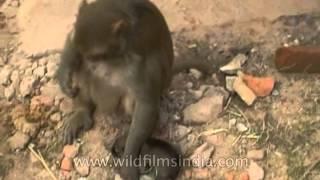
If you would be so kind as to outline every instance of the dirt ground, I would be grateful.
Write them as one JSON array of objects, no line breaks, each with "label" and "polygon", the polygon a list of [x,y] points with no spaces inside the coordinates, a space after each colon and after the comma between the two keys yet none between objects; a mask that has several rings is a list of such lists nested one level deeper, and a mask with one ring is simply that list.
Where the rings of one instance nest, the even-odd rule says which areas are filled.
[{"label": "dirt ground", "polygon": [[[232,165],[200,168],[184,167],[178,179],[200,179],[229,180],[231,175],[235,175],[237,179],[245,179],[242,174],[248,174],[251,180],[262,179],[270,180],[305,179],[315,180],[320,179],[320,101],[320,74],[287,74],[278,72],[274,64],[275,50],[283,46],[320,46],[320,0],[311,0],[303,2],[299,0],[273,0],[260,2],[253,0],[242,1],[238,0],[227,0],[223,1],[213,0],[153,0],[164,13],[170,27],[174,44],[176,61],[187,59],[200,60],[208,60],[216,70],[211,77],[199,78],[195,72],[183,72],[174,77],[170,91],[164,96],[161,108],[161,122],[155,136],[165,140],[180,148],[184,157],[189,157],[201,146],[207,143],[211,150],[200,152],[204,157],[209,152],[211,160],[232,159]],[[52,178],[48,172],[52,171],[55,177],[61,178],[60,166],[62,157],[61,130],[64,121],[72,112],[72,101],[61,93],[54,76],[65,34],[71,27],[79,0],[67,2],[67,6],[61,6],[62,0],[52,1],[31,1],[8,0],[1,1],[0,24],[0,180],[31,179],[39,180]],[[231,96],[219,108],[224,108],[219,115],[200,125],[186,124],[185,109],[202,100],[204,91],[201,87],[225,88],[225,75],[217,69],[239,54],[244,54],[248,59],[241,71],[258,76],[272,76],[277,82],[271,95],[263,98],[258,98],[252,106],[246,105],[237,94],[222,90]],[[97,159],[111,155],[107,147],[116,134],[116,130],[112,128],[97,114],[94,128],[81,136],[78,157]],[[78,169],[71,172],[72,179],[115,179],[115,169],[108,167],[90,167],[90,172],[82,176]],[[40,152],[50,170],[45,169],[38,158],[31,153],[30,148]],[[251,164],[242,165],[236,164],[235,159],[247,158]],[[51,16],[47,14],[52,8],[55,13]],[[60,8],[70,10],[59,13]],[[49,9],[37,9],[36,6]],[[61,26],[55,26],[51,21]]]}]

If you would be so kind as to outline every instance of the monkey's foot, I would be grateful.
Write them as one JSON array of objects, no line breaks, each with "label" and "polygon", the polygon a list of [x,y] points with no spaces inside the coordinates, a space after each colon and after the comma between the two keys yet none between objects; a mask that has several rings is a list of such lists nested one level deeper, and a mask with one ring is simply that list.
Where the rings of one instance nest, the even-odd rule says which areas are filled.
[{"label": "monkey's foot", "polygon": [[65,122],[64,129],[64,144],[72,144],[77,137],[80,132],[89,130],[92,127],[93,123],[93,119],[91,118],[89,113],[85,111],[77,111]]},{"label": "monkey's foot", "polygon": [[121,172],[120,174],[123,179],[128,180],[138,180],[140,179],[139,170],[138,168],[132,167],[123,167],[121,168]]}]

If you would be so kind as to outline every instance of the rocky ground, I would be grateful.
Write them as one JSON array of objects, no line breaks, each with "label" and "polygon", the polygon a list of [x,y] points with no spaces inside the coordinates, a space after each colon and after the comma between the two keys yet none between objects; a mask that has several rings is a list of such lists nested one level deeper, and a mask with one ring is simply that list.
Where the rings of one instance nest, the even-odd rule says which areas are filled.
[{"label": "rocky ground", "polygon": [[[168,93],[164,96],[161,108],[161,122],[155,136],[171,142],[181,149],[184,156],[192,159],[199,155],[205,160],[229,160],[229,165],[223,164],[198,168],[184,167],[179,179],[252,179],[282,180],[291,179],[320,179],[320,155],[318,151],[320,144],[320,74],[280,74],[274,66],[275,49],[283,46],[312,45],[320,46],[320,14],[312,11],[320,9],[319,1],[311,1],[300,6],[297,1],[284,1],[281,7],[278,1],[274,9],[266,5],[266,9],[259,14],[258,10],[247,11],[239,17],[233,10],[229,15],[228,10],[238,6],[230,0],[225,4],[208,1],[199,1],[199,5],[190,4],[191,1],[177,1],[155,1],[168,17],[174,42],[176,60],[192,59],[210,61],[217,72],[207,77],[194,70],[178,74],[174,79]],[[61,6],[62,0],[52,1],[27,1],[12,0],[1,1],[0,26],[0,179],[47,179],[55,177],[61,177],[61,164],[63,147],[61,143],[61,128],[65,120],[72,112],[72,101],[61,93],[54,76],[59,60],[60,52],[66,32],[70,29],[74,11],[80,1],[71,1]],[[239,54],[246,57],[247,61],[242,67],[243,72],[257,76],[272,76],[277,82],[271,94],[263,98],[257,98],[252,106],[245,104],[237,94],[226,89],[225,74],[217,69],[226,64]],[[77,157],[103,158],[111,155],[106,147],[117,131],[112,128],[97,114],[95,127],[79,139],[80,148]],[[71,173],[72,179],[114,179],[114,169],[109,167],[75,167]],[[248,9],[252,6],[262,8],[249,0],[245,5],[237,7]],[[202,16],[198,14],[200,7],[206,7]],[[61,25],[54,28],[49,22],[56,22]],[[71,8],[67,12],[59,11],[59,8]],[[211,10],[212,7],[219,9],[215,15]],[[246,163],[238,163],[240,159],[249,161]],[[266,11],[271,14],[261,16]]]}]

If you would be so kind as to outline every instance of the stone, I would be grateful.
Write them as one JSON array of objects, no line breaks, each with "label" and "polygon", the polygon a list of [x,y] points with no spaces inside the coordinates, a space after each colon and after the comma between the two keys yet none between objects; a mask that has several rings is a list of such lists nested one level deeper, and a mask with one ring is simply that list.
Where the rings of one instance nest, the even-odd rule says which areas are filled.
[{"label": "stone", "polygon": [[79,146],[73,145],[65,145],[63,149],[63,155],[68,158],[72,159],[76,157],[79,151]]},{"label": "stone", "polygon": [[221,146],[225,143],[226,135],[225,133],[219,133],[217,134],[216,134],[208,136],[205,137],[205,141],[210,144],[216,146]]},{"label": "stone", "polygon": [[[27,134],[32,137],[36,135],[40,128],[40,123],[38,122],[32,122],[28,119],[26,118],[29,118],[25,116],[21,116],[13,120],[13,123],[16,129],[26,134]],[[39,121],[41,119],[35,119]]]},{"label": "stone", "polygon": [[48,62],[47,67],[47,72],[46,76],[50,78],[53,78],[58,68],[58,64],[57,63],[53,61],[54,62],[49,61],[51,62]]},{"label": "stone", "polygon": [[178,140],[183,138],[187,136],[187,135],[191,133],[192,129],[192,128],[181,125],[177,125],[175,132],[175,138],[179,139]]},{"label": "stone", "polygon": [[51,97],[43,95],[38,95],[40,96],[35,96],[31,99],[30,108],[31,109],[37,109],[37,107],[41,106],[52,107],[54,104],[54,99]]},{"label": "stone", "polygon": [[237,76],[226,76],[226,89],[230,92],[234,92],[233,85],[234,83],[237,78]]},{"label": "stone", "polygon": [[10,83],[10,76],[13,70],[11,66],[6,66],[2,68],[1,67],[0,76],[0,84],[3,85],[9,85]]},{"label": "stone", "polygon": [[296,46],[294,47],[284,47],[277,49],[275,59],[275,63],[276,67],[280,72],[295,73],[320,73],[320,48],[315,46],[316,47],[310,47]]},{"label": "stone", "polygon": [[20,80],[20,75],[18,70],[14,70],[11,75],[10,78],[11,82],[12,80],[12,86],[13,84],[14,88],[17,88],[19,86]]},{"label": "stone", "polygon": [[247,60],[248,59],[246,55],[242,54],[239,54],[233,58],[229,63],[221,67],[220,70],[221,71],[228,74],[234,74],[239,70],[243,67],[242,66]]},{"label": "stone", "polygon": [[52,120],[54,122],[60,122],[62,120],[62,116],[60,112],[57,112],[55,113],[50,116],[50,120]]},{"label": "stone", "polygon": [[213,87],[214,88],[209,88],[202,99],[201,99],[197,102],[186,107],[183,112],[184,114],[184,121],[185,123],[198,124],[206,123],[218,117],[218,115],[222,112],[223,108],[223,104],[226,96],[229,93],[225,92],[223,88],[219,88]]},{"label": "stone", "polygon": [[199,71],[195,69],[190,69],[190,71],[191,75],[197,79],[199,79],[202,75],[203,74]]},{"label": "stone", "polygon": [[243,123],[238,123],[237,122],[236,127],[239,132],[246,132],[248,130],[248,126],[247,128]]},{"label": "stone", "polygon": [[34,70],[38,67],[38,62],[36,61],[32,63],[31,69]]},{"label": "stone", "polygon": [[10,101],[14,96],[15,94],[15,89],[12,85],[4,89],[4,95],[6,99]]},{"label": "stone", "polygon": [[247,105],[251,106],[254,102],[257,97],[254,93],[243,81],[241,77],[239,77],[234,81],[233,88],[235,91]]},{"label": "stone", "polygon": [[251,161],[249,166],[248,171],[247,169],[250,178],[248,179],[253,180],[263,180],[264,178],[264,172],[263,168],[260,167],[256,162],[252,161]]},{"label": "stone", "polygon": [[255,160],[262,160],[264,157],[264,150],[260,149],[256,149],[258,150],[252,150],[248,151],[247,156],[247,158]]},{"label": "stone", "polygon": [[115,180],[123,180],[119,174],[116,174],[115,176]]},{"label": "stone", "polygon": [[231,119],[230,118],[229,123],[228,126],[229,124],[229,129],[233,128],[232,127],[236,125],[237,121],[234,117],[233,119]]},{"label": "stone", "polygon": [[239,176],[239,180],[250,180],[250,179],[249,175],[247,171],[242,172]]},{"label": "stone", "polygon": [[191,162],[193,163],[193,167],[202,168],[206,166],[210,159],[213,154],[214,150],[214,146],[207,144],[209,143],[204,143],[194,151],[192,155],[190,157]]},{"label": "stone", "polygon": [[24,78],[23,78],[20,84],[20,88],[19,90],[20,94],[24,97],[31,94],[32,90],[33,90],[35,85],[37,81],[37,78],[32,76],[28,76]]},{"label": "stone", "polygon": [[77,172],[78,172],[80,176],[85,177],[87,177],[89,175],[90,171],[90,166],[82,164],[75,164],[75,168]]},{"label": "stone", "polygon": [[34,75],[40,78],[44,76],[46,73],[46,67],[44,66],[39,66],[41,67],[36,67],[38,68],[34,69],[33,74]]},{"label": "stone", "polygon": [[17,131],[13,136],[8,139],[8,141],[9,145],[12,150],[20,149],[24,149],[28,143],[30,139],[31,138],[27,135],[19,131]]},{"label": "stone", "polygon": [[192,179],[211,179],[212,177],[209,169],[207,168],[194,168],[192,171]]},{"label": "stone", "polygon": [[52,80],[50,81],[46,84],[40,88],[41,94],[44,95],[54,98],[56,98],[58,96],[63,96],[63,94],[61,90],[60,89],[59,85]]}]

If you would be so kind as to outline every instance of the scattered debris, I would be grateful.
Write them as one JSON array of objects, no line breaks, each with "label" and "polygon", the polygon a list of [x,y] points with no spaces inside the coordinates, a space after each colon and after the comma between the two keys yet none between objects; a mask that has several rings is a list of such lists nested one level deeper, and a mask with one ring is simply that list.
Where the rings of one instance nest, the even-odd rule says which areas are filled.
[{"label": "scattered debris", "polygon": [[250,106],[254,103],[255,99],[257,98],[253,91],[243,82],[242,78],[238,77],[234,82],[233,88],[245,103]]},{"label": "scattered debris", "polygon": [[238,54],[237,56],[232,59],[229,63],[224,66],[220,68],[220,72],[221,71],[228,74],[236,74],[237,70],[240,70],[242,66],[247,60],[247,56],[243,54]]}]

